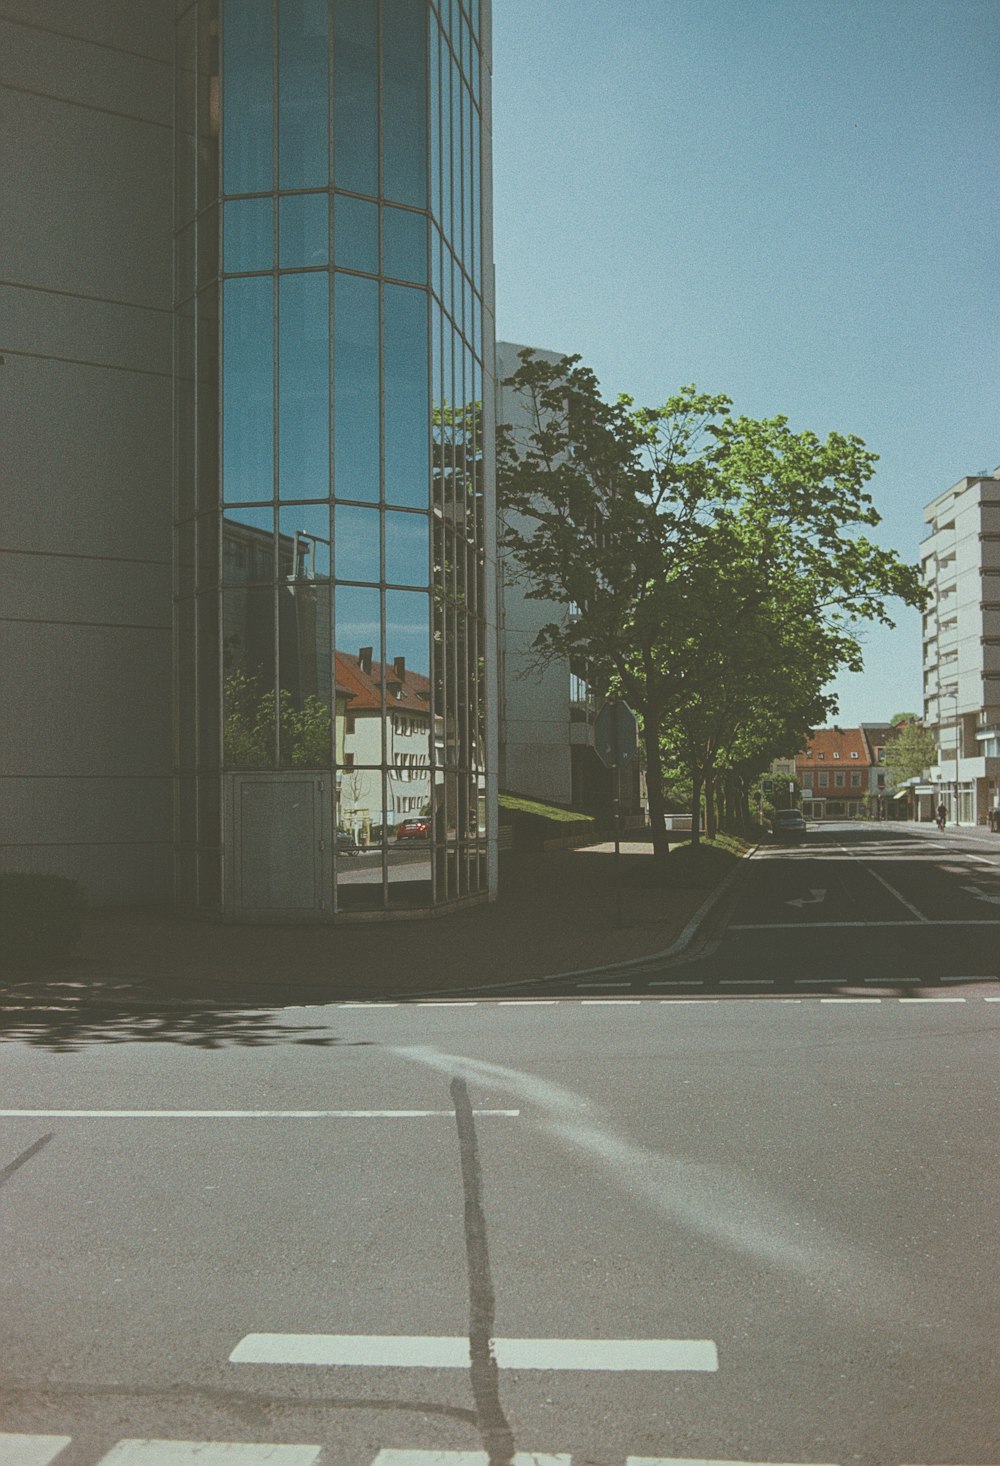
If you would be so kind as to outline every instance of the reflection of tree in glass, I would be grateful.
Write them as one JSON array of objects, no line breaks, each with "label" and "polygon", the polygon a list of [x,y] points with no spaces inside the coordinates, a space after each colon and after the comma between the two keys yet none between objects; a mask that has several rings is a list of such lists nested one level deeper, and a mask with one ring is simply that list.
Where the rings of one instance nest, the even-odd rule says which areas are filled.
[{"label": "reflection of tree in glass", "polygon": [[[260,678],[237,668],[227,673],[225,680],[224,755],[225,765],[230,768],[261,769],[275,768],[275,696],[273,688],[263,689]],[[314,694],[307,696],[299,709],[295,707],[291,692],[281,688],[279,695],[279,732],[284,764],[301,768],[330,766],[332,722],[329,708]]]}]

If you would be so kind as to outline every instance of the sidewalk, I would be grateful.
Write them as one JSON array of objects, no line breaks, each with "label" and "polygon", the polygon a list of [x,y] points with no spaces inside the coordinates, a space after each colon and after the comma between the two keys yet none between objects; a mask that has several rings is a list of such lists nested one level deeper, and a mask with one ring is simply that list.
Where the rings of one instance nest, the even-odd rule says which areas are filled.
[{"label": "sidewalk", "polygon": [[612,845],[505,856],[500,901],[439,918],[330,926],[237,926],[185,918],[161,910],[97,909],[88,913],[84,934],[72,957],[53,967],[9,971],[0,985],[0,992],[60,989],[123,1000],[127,991],[140,1001],[164,1003],[198,1000],[275,1004],[398,997],[482,988],[648,956],[669,948],[712,892],[699,888],[656,889],[650,845],[630,842],[621,846],[623,926],[617,927]]}]

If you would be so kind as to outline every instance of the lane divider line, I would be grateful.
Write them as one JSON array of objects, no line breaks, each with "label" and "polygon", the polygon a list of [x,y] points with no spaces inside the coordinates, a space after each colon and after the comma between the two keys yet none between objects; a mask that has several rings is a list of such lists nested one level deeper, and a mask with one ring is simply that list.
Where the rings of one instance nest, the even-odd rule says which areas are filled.
[{"label": "lane divider line", "polygon": [[[453,1111],[440,1109],[384,1110],[204,1110],[140,1110],[24,1109],[0,1109],[0,1118],[64,1118],[87,1119],[99,1118],[154,1119],[199,1118],[212,1119],[400,1119],[440,1117],[453,1118]],[[477,1117],[519,1117],[520,1109],[493,1109],[485,1108],[473,1111]]]},{"label": "lane divider line", "polygon": [[311,1466],[324,1447],[315,1445],[290,1445],[156,1439],[123,1439],[101,1458],[99,1466]]}]

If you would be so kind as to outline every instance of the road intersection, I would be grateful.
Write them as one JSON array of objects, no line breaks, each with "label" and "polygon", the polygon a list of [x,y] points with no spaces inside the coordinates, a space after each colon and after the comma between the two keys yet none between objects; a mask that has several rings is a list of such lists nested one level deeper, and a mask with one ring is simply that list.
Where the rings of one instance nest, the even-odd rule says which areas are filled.
[{"label": "road intersection", "polygon": [[842,828],[812,833],[802,849],[771,849],[752,860],[700,948],[657,965],[449,1000],[274,1008],[257,1043],[207,1048],[165,1043],[85,1043],[73,1053],[15,1042],[0,1045],[0,1196],[7,1263],[0,1286],[0,1466],[497,1466],[531,1461],[569,1466],[926,1465],[1000,1462],[1000,1375],[995,1328],[1000,923],[979,916],[1000,875],[989,848]]}]

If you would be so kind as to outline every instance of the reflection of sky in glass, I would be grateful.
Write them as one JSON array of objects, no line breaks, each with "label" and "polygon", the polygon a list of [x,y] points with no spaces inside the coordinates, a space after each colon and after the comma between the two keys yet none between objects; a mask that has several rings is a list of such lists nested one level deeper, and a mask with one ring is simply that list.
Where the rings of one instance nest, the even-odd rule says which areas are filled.
[{"label": "reflection of sky in glass", "polygon": [[223,459],[225,483],[224,497],[229,502],[252,501],[259,502],[273,497],[273,285],[271,276],[227,280],[224,289]]},{"label": "reflection of sky in glass", "polygon": [[328,275],[324,272],[282,276],[279,280],[279,452],[280,496],[285,499],[317,499],[329,495],[329,314]]},{"label": "reflection of sky in glass", "polygon": [[392,583],[423,586],[429,583],[429,521],[426,515],[385,511],[385,580]]},{"label": "reflection of sky in glass", "polygon": [[273,214],[272,199],[269,197],[228,201],[224,208],[224,271],[231,272],[270,270],[273,263]]},{"label": "reflection of sky in glass", "polygon": [[400,656],[405,657],[407,668],[425,676],[429,675],[429,598],[423,593],[400,591],[386,591],[386,659],[391,661]]},{"label": "reflection of sky in glass", "polygon": [[328,258],[328,194],[297,194],[281,198],[279,217],[279,250],[281,267],[291,267],[325,265]]},{"label": "reflection of sky in glass", "polygon": [[427,225],[425,215],[386,206],[382,212],[384,271],[387,276],[416,283],[427,283]]},{"label": "reflection of sky in glass", "polygon": [[378,510],[349,506],[338,505],[335,511],[335,561],[337,578],[345,580],[379,581],[380,556],[379,535],[380,519]]},{"label": "reflection of sky in glass", "polygon": [[[329,507],[325,504],[282,506],[279,511],[279,555],[283,574],[294,574],[310,578],[330,576],[330,544]],[[298,533],[298,567],[293,569],[294,551],[291,544]]]},{"label": "reflection of sky in glass", "polygon": [[337,586],[335,594],[335,632],[337,649],[356,657],[362,646],[372,647],[375,660],[380,660],[380,622],[379,591],[370,588]]},{"label": "reflection of sky in glass", "polygon": [[427,347],[428,331],[428,297],[425,291],[387,284],[384,288],[385,389],[385,493],[387,502],[418,508],[428,508],[429,486],[429,395]]},{"label": "reflection of sky in glass", "polygon": [[339,498],[377,502],[379,497],[379,442],[378,283],[373,281],[337,273],[334,278],[334,425],[335,492]]},{"label": "reflection of sky in glass", "polygon": [[348,269],[376,274],[378,270],[378,209],[375,203],[345,195],[336,195],[334,205],[334,244],[336,265]]}]

